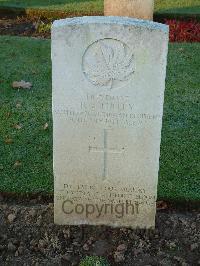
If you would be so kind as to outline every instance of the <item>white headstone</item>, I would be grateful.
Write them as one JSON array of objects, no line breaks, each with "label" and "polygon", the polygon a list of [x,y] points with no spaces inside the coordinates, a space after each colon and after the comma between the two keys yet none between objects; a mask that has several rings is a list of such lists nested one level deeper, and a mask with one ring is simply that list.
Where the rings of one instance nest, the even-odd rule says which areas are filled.
[{"label": "white headstone", "polygon": [[123,16],[136,18],[141,19],[153,20],[154,2],[154,0],[104,0],[104,12],[105,16]]},{"label": "white headstone", "polygon": [[53,141],[55,192],[55,224],[83,224],[121,226],[148,228],[154,227],[155,223],[156,203],[161,134],[168,42],[168,26],[157,23],[128,18],[112,17],[83,17],[54,21],[52,29],[53,97]]}]

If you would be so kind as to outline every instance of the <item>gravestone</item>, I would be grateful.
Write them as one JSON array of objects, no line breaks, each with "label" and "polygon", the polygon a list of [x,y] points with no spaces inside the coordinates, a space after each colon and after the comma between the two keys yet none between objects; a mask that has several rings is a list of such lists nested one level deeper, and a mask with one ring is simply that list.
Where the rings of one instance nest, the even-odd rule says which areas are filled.
[{"label": "gravestone", "polygon": [[83,224],[121,226],[148,228],[154,227],[155,221],[157,187],[162,120],[168,43],[168,26],[148,21],[142,21],[128,18],[112,17],[84,17],[54,21],[52,29],[53,105],[53,142],[55,197],[55,224]]},{"label": "gravestone", "polygon": [[140,19],[153,20],[154,2],[154,0],[104,0],[104,15],[107,16],[124,16],[136,18]]}]

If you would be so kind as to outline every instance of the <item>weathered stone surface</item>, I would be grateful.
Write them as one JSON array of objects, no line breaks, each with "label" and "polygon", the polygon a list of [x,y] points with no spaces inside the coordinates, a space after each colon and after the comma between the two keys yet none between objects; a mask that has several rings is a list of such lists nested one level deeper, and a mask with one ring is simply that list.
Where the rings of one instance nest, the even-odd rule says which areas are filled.
[{"label": "weathered stone surface", "polygon": [[104,224],[114,226],[125,226],[145,228],[153,227],[155,222],[157,183],[163,107],[165,83],[168,36],[168,27],[161,24],[127,18],[111,17],[84,17],[55,21],[52,28],[53,97],[53,139],[55,190],[55,224]]},{"label": "weathered stone surface", "polygon": [[104,0],[104,12],[105,16],[118,16],[131,17],[141,19],[153,20],[154,2],[154,0]]}]

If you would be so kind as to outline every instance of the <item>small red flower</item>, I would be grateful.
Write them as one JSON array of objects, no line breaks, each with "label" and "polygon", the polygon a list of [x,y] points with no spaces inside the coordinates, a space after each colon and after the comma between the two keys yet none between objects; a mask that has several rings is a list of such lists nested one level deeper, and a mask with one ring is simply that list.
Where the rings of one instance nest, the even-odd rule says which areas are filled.
[{"label": "small red flower", "polygon": [[170,28],[170,33],[169,37],[171,42],[200,42],[200,23],[196,21],[178,21],[174,19],[170,20],[165,20],[165,22]]}]

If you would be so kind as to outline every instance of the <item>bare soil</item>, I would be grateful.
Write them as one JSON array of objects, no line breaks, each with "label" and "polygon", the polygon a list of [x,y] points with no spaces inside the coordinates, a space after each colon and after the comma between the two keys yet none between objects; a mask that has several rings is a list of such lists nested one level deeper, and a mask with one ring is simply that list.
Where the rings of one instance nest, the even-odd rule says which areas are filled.
[{"label": "bare soil", "polygon": [[25,16],[23,17],[16,17],[12,18],[6,17],[0,17],[0,35],[15,35],[20,36],[35,37],[50,38],[51,34],[50,35],[50,30],[43,31],[41,32],[39,28],[41,24],[46,24],[51,23],[51,20],[42,20],[39,18],[30,18]]},{"label": "bare soil", "polygon": [[44,200],[40,197],[34,198],[25,198],[5,196],[0,196],[0,265],[25,265],[29,266],[34,265],[79,265],[80,260],[87,255],[94,255],[105,256],[112,265],[135,265],[140,266],[161,265],[171,266],[169,265],[193,266],[200,265],[200,213],[198,208],[188,210],[180,209],[166,209],[158,211],[156,221],[156,231],[135,230],[124,228],[112,228],[104,226],[58,226],[53,223],[53,205],[51,197]]}]

